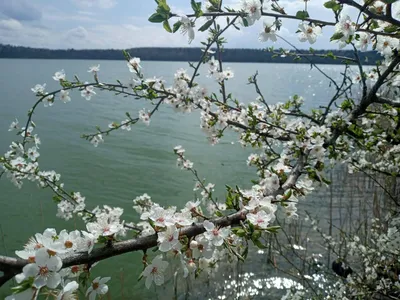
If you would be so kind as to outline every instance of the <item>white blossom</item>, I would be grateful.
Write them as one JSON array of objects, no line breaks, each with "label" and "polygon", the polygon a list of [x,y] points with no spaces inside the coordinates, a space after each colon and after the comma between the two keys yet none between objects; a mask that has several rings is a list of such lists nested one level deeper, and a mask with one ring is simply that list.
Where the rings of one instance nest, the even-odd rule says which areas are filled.
[{"label": "white blossom", "polygon": [[[130,126],[131,121],[130,119],[126,119],[121,122],[121,127],[119,127],[123,130],[131,131],[131,124]],[[114,125],[114,123],[111,124]]]},{"label": "white blossom", "polygon": [[336,31],[343,34],[343,38],[346,39],[350,36],[354,35],[355,31],[355,26],[354,22],[352,22],[350,17],[348,15],[344,14],[340,16],[339,22],[335,25]]},{"label": "white blossom", "polygon": [[104,141],[103,136],[102,138],[102,134],[97,134],[90,139],[90,143],[95,147],[96,147],[100,144],[98,143],[103,143]]},{"label": "white blossom", "polygon": [[123,229],[123,225],[121,224],[117,221],[112,221],[106,216],[102,216],[97,218],[96,222],[90,222],[86,224],[86,227],[89,233],[91,233],[95,236],[105,236],[118,235],[121,231]]},{"label": "white blossom", "polygon": [[274,218],[273,215],[269,214],[267,214],[263,209],[255,214],[251,213],[248,213],[246,217],[252,224],[261,228],[264,229],[268,228],[269,225],[272,219]]},{"label": "white blossom", "polygon": [[97,93],[94,91],[94,87],[89,85],[90,86],[86,86],[81,92],[81,96],[87,100],[91,100],[91,97]]},{"label": "white blossom", "polygon": [[261,1],[259,0],[242,0],[242,7],[243,11],[247,14],[247,20],[249,25],[255,24],[254,23],[255,21],[260,19],[261,17],[261,7],[262,9]]},{"label": "white blossom", "polygon": [[127,64],[130,72],[138,72],[141,68],[140,62],[141,62],[140,58],[134,57],[135,58],[131,58]]},{"label": "white blossom", "polygon": [[309,25],[308,25],[304,23],[300,23],[298,28],[300,31],[298,35],[300,41],[303,42],[307,41],[311,44],[314,44],[318,36],[321,35],[322,30],[320,26],[315,26],[315,24]]},{"label": "white blossom", "polygon": [[277,40],[276,32],[273,28],[272,30],[273,24],[265,19],[264,18],[263,24],[263,29],[259,34],[259,38],[258,38],[260,42],[265,42],[269,40],[276,42]]},{"label": "white blossom", "polygon": [[23,273],[26,278],[34,277],[34,282],[36,286],[46,286],[53,289],[57,287],[61,281],[61,277],[59,273],[56,273],[62,268],[62,263],[61,259],[57,256],[49,255],[48,250],[44,248],[40,248],[36,253],[35,258],[35,262],[27,265],[23,269]]},{"label": "white blossom", "polygon": [[187,34],[188,36],[188,40],[189,44],[194,40],[195,36],[194,28],[191,20],[185,15],[179,15],[181,24],[181,28],[180,29],[181,33],[185,35]]},{"label": "white blossom", "polygon": [[73,300],[77,299],[76,296],[75,291],[77,291],[79,287],[79,284],[75,281],[70,281],[72,282],[67,283],[59,293],[57,296],[57,300]]},{"label": "white blossom", "polygon": [[357,34],[359,35],[358,41],[357,39],[354,45],[362,51],[366,51],[370,42],[371,38],[369,33],[361,32]]},{"label": "white blossom", "polygon": [[71,102],[71,99],[69,95],[69,91],[63,90],[61,90],[60,93],[60,100],[65,103],[69,102],[70,100]]},{"label": "white blossom", "polygon": [[45,90],[46,84],[40,85],[41,84],[37,84],[30,90],[36,94],[43,94]]},{"label": "white blossom", "polygon": [[95,297],[98,295],[105,295],[108,291],[108,287],[106,284],[111,278],[109,277],[100,278],[102,277],[98,277],[93,280],[91,285],[86,292],[86,298],[87,296],[89,300],[93,300],[97,298]]},{"label": "white blossom", "polygon": [[393,38],[391,37],[378,35],[377,37],[376,46],[376,50],[380,52],[383,56],[388,57],[392,55],[392,51],[399,46],[399,39]]},{"label": "white blossom", "polygon": [[61,71],[56,72],[53,77],[54,80],[57,81],[61,81],[65,80],[66,75],[64,71],[65,70],[61,70]]},{"label": "white blossom", "polygon": [[10,124],[9,129],[8,131],[12,131],[16,129],[18,129],[18,123],[19,125],[18,119],[14,119],[16,120],[14,121]]},{"label": "white blossom", "polygon": [[157,240],[160,244],[158,249],[162,252],[166,252],[172,250],[175,245],[179,243],[179,232],[176,227],[174,225],[166,227],[166,230],[158,233],[158,238]]},{"label": "white blossom", "polygon": [[146,279],[145,284],[148,289],[149,289],[153,281],[154,281],[155,285],[159,286],[163,284],[164,282],[164,273],[167,268],[169,264],[168,262],[161,260],[163,259],[162,255],[158,255],[153,259],[151,264],[146,267],[142,274]]},{"label": "white blossom", "polygon": [[145,110],[145,109],[139,111],[139,117],[143,122],[144,123],[148,126],[150,123],[150,112]]},{"label": "white blossom", "polygon": [[209,259],[212,257],[214,250],[211,245],[211,244],[208,239],[206,239],[204,235],[200,235],[195,238],[196,239],[191,241],[190,246],[191,251],[192,249],[192,254],[193,258],[198,259],[202,257]]},{"label": "white blossom", "polygon": [[100,64],[96,65],[94,65],[90,67],[89,66],[88,72],[91,73],[96,73],[100,71]]},{"label": "white blossom", "polygon": [[203,221],[203,225],[206,230],[205,234],[204,235],[208,241],[209,240],[214,246],[221,246],[226,238],[229,236],[230,230],[230,229],[226,227],[224,228],[218,228],[211,222],[207,220]]}]

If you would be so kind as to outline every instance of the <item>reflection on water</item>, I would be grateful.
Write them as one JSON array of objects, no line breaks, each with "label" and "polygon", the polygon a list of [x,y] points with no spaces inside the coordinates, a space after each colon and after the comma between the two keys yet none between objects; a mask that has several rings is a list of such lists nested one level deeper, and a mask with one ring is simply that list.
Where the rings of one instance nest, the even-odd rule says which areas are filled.
[{"label": "reflection on water", "polygon": [[[271,296],[273,289],[286,291],[289,288],[294,288],[298,290],[305,289],[302,285],[293,280],[283,277],[279,277],[259,278],[259,275],[250,272],[248,273],[239,274],[239,282],[235,279],[228,280],[224,281],[224,285],[225,285],[228,292],[224,294],[217,296],[217,299],[231,299],[232,294],[231,290],[237,290],[235,297],[239,299],[254,299],[267,296]],[[210,297],[209,300],[213,300]]]}]

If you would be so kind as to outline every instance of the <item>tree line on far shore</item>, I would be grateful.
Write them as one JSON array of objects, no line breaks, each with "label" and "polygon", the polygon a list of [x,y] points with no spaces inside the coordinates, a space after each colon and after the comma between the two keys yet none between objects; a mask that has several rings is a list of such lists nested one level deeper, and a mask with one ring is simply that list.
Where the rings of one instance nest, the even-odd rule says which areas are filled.
[{"label": "tree line on far shore", "polygon": [[[288,54],[281,55],[282,51],[278,49],[271,51],[264,49],[238,49],[226,48],[222,54],[224,61],[229,62],[279,63],[309,63],[311,62],[321,64],[339,64],[343,63],[344,57],[354,58],[354,51],[350,50],[315,50],[311,49],[305,50],[301,50],[300,56],[295,56],[293,51]],[[82,50],[70,49],[53,49],[35,48],[0,44],[0,58],[16,58],[39,59],[78,59],[111,60],[118,60],[125,59],[121,49],[86,49]],[[136,48],[126,49],[131,55],[139,57],[143,60],[164,61],[197,61],[203,53],[200,48],[173,48],[145,47],[143,48]],[[377,52],[369,51],[358,53],[363,64],[376,64],[381,58]],[[307,58],[303,56],[305,53]],[[332,59],[325,59],[327,57]]]}]

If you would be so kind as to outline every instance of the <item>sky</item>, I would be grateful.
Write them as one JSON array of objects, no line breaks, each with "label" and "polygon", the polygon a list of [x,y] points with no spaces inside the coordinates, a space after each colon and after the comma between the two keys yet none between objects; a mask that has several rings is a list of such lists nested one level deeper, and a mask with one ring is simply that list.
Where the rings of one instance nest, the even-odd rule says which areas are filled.
[{"label": "sky", "polygon": [[[148,23],[148,17],[155,12],[156,4],[154,0],[0,0],[0,43],[25,46],[56,49],[117,49],[137,47],[198,47],[206,37],[206,33],[197,33],[194,41],[189,45],[186,37],[179,33],[172,34],[165,31],[160,23]],[[262,28],[262,22],[258,22],[253,26],[238,31],[233,28],[227,31],[225,36],[228,41],[227,48],[265,48],[271,46],[289,48],[283,41],[262,43],[258,41],[258,35]],[[298,42],[296,31],[299,22],[295,20],[285,20],[280,35],[301,49],[308,49],[310,44]],[[327,0],[313,0],[308,2],[310,16],[322,20],[333,21],[332,11],[325,9],[322,4]],[[315,44],[311,45],[314,49],[336,49],[337,45],[330,43],[328,38],[333,34],[333,29],[324,28],[322,35]],[[167,0],[173,13],[192,13],[189,0]],[[304,8],[304,0],[279,0],[280,5],[286,8],[287,13],[293,13]],[[238,7],[242,0],[224,0],[224,6]],[[195,26],[199,28],[205,21],[200,19]],[[221,22],[225,22],[224,18]]]}]

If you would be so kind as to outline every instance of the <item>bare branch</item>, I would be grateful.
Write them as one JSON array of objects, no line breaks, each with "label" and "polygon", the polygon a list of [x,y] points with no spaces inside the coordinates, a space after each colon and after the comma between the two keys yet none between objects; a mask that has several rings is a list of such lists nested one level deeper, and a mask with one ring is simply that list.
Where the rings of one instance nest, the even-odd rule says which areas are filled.
[{"label": "bare branch", "polygon": [[[335,26],[336,22],[330,22],[317,19],[308,18],[304,19],[303,20],[295,16],[291,15],[286,15],[275,13],[262,12],[262,16],[267,16],[277,18],[292,19],[302,21],[310,22],[318,25],[327,26]],[[208,13],[204,13],[203,12],[202,17],[215,17],[228,16],[245,17],[246,15],[245,13],[241,12],[210,12]],[[196,15],[194,14],[188,14],[187,17],[196,17]],[[170,14],[171,17],[178,17],[178,15],[176,14]]]}]

